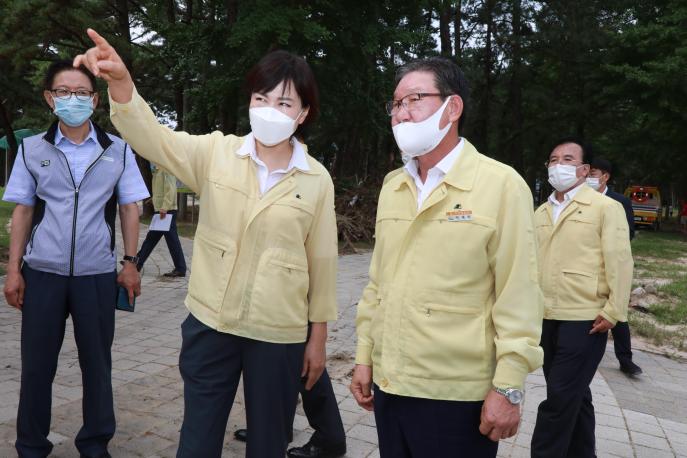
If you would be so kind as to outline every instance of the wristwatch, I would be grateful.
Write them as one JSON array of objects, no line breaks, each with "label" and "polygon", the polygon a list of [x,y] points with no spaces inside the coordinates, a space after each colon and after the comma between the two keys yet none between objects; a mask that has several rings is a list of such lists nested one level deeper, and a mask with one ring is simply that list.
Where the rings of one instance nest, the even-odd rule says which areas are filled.
[{"label": "wristwatch", "polygon": [[124,255],[123,258],[122,262],[121,260],[119,264],[124,265],[125,262],[130,262],[137,266],[139,259],[139,257],[137,256],[132,256]]},{"label": "wristwatch", "polygon": [[523,393],[520,389],[511,388],[501,389],[503,388],[494,387],[494,390],[498,393],[504,396],[511,404],[518,405],[522,402],[523,397]]}]

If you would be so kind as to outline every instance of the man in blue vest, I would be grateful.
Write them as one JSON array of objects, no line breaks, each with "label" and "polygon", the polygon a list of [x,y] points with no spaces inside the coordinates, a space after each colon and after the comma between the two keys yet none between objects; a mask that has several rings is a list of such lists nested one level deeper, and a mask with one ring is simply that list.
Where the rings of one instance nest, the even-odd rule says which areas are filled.
[{"label": "man in blue vest", "polygon": [[[625,212],[629,228],[630,240],[634,238],[635,233],[634,216],[633,209],[630,200],[623,195],[610,189],[608,186],[613,170],[612,164],[607,160],[601,157],[597,157],[592,160],[591,166],[590,175],[587,179],[587,184],[594,189],[617,201],[622,204]],[[630,377],[632,377],[642,374],[642,369],[632,361],[631,338],[629,325],[626,320],[625,322],[618,322],[611,332],[613,336],[615,354],[619,362],[621,371]]]},{"label": "man in blue vest", "polygon": [[[127,289],[130,302],[140,293],[140,279],[136,266],[139,219],[137,202],[149,196],[130,147],[118,137],[106,133],[89,119],[98,102],[94,76],[84,68],[73,68],[71,60],[52,63],[48,68],[44,83],[44,98],[58,119],[45,133],[23,139],[3,200],[17,204],[12,215],[9,259],[4,292],[8,304],[22,311],[21,349],[22,371],[15,446],[20,458],[42,458],[49,455],[53,447],[47,437],[50,431],[52,384],[65,331],[66,317],[71,314],[83,381],[83,425],[76,437],[75,443],[81,457],[96,458],[110,457],[107,446],[115,431],[115,424],[111,378],[111,347],[114,335],[114,315],[118,284]],[[122,270],[116,274],[115,219],[118,203],[125,250]]]}]

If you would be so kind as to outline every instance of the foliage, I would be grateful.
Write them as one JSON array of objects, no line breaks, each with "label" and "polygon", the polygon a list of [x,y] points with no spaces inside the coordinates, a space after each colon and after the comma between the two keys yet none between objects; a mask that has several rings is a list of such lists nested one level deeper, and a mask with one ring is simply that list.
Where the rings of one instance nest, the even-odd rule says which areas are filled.
[{"label": "foliage", "polygon": [[[687,69],[687,3],[680,0],[633,2],[629,0],[540,1],[530,0],[412,0],[408,1],[258,0],[94,0],[78,1],[0,0],[0,129],[45,128],[52,118],[40,96],[40,77],[48,62],[58,57],[71,57],[88,46],[84,29],[91,25],[115,44],[132,71],[138,88],[164,122],[195,134],[216,130],[244,135],[249,130],[243,81],[247,69],[269,50],[283,48],[304,56],[311,63],[321,87],[322,117],[307,134],[310,151],[331,170],[340,193],[350,189],[349,183],[375,195],[383,175],[401,164],[382,102],[393,96],[395,68],[411,59],[440,53],[459,61],[473,87],[463,134],[484,153],[515,167],[542,199],[548,191],[542,161],[554,139],[571,134],[585,136],[618,167],[613,181],[622,189],[627,183],[658,184],[667,200],[687,198],[687,169],[684,165],[682,145],[686,144]],[[105,105],[96,113],[96,120],[110,129]]]}]

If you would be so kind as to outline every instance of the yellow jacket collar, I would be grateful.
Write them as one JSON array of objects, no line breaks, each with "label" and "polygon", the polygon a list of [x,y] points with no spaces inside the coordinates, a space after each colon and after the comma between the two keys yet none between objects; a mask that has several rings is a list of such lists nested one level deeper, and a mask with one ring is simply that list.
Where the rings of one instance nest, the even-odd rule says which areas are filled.
[{"label": "yellow jacket collar", "polygon": [[572,200],[585,205],[590,205],[593,197],[597,192],[586,184],[582,184],[581,188],[575,195]]}]

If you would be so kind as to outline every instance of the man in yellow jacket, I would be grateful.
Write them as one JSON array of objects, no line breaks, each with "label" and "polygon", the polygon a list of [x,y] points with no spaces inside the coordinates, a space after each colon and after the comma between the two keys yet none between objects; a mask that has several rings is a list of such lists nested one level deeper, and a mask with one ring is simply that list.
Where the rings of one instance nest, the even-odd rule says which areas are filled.
[{"label": "man in yellow jacket", "polygon": [[515,435],[520,417],[519,405],[526,375],[543,363],[539,345],[543,304],[538,286],[532,196],[523,179],[512,169],[481,154],[459,132],[469,88],[460,67],[448,59],[435,57],[410,63],[400,69],[393,101],[386,104],[396,140],[407,166],[388,175],[380,195],[376,220],[376,244],[370,269],[370,280],[358,305],[356,363],[351,389],[360,406],[375,411],[381,457],[442,456],[496,457],[498,440]]},{"label": "man in yellow jacket", "polygon": [[619,321],[626,321],[633,266],[627,221],[621,204],[595,191],[584,182],[590,168],[589,147],[579,139],[569,138],[561,141],[554,147],[547,162],[549,182],[555,189],[548,200],[535,211],[541,286],[545,302],[541,344],[544,350],[544,373],[547,384],[547,399],[540,404],[532,441],[532,458],[568,457],[595,457],[594,410],[589,386],[605,351],[608,331]]},{"label": "man in yellow jacket", "polygon": [[175,269],[164,274],[165,277],[185,277],[187,268],[181,244],[178,235],[176,222],[177,212],[177,181],[176,177],[155,165],[151,163],[153,176],[152,184],[153,190],[152,196],[155,213],[159,215],[160,219],[171,218],[169,230],[165,231],[149,230],[138,254],[137,269],[141,270],[145,262],[159,241],[164,235]]}]

